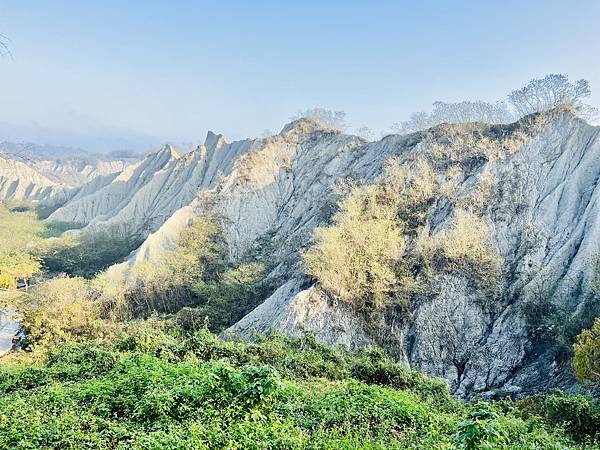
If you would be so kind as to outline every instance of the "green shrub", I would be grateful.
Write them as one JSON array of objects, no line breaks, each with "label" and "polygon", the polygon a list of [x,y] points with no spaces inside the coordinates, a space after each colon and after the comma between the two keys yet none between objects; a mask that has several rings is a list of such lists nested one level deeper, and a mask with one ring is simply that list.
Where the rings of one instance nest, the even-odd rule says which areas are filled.
[{"label": "green shrub", "polygon": [[534,417],[539,417],[551,427],[559,426],[574,439],[581,442],[597,440],[600,436],[600,402],[581,395],[573,395],[557,391],[549,395],[539,395],[526,398],[518,401],[517,406],[523,416],[527,418]]},{"label": "green shrub", "polygon": [[547,419],[552,423],[563,425],[573,437],[581,439],[587,437],[596,438],[600,433],[600,404],[583,396],[575,395],[565,395],[561,393],[556,393],[548,397],[545,402],[546,414]]},{"label": "green shrub", "polygon": [[105,230],[99,231],[83,231],[65,235],[59,238],[44,241],[36,248],[36,252],[43,261],[46,269],[50,272],[56,274],[64,273],[73,276],[91,278],[108,267],[124,259],[136,248],[142,243],[139,236],[129,234],[115,228]]},{"label": "green shrub", "polygon": [[574,353],[573,362],[573,369],[578,379],[591,382],[595,384],[600,384],[600,318],[597,318],[591,328],[581,332],[573,346]]},{"label": "green shrub", "polygon": [[[324,345],[309,335],[289,339],[276,333],[255,342],[226,341],[203,329],[177,340],[167,326],[154,317],[148,324],[136,323],[115,346],[83,344],[58,345],[38,366],[3,366],[0,372],[0,448],[144,448],[319,449],[492,448],[579,448],[561,434],[561,427],[550,433],[543,422],[519,417],[509,406],[487,403],[470,406],[448,397],[447,402],[440,402],[438,397],[448,395],[446,388],[422,375],[391,362],[379,350],[354,354]],[[578,406],[559,407],[568,414],[555,420],[564,425],[591,412]],[[587,432],[595,425],[590,423],[578,431]],[[150,330],[156,330],[157,340],[150,339]]]},{"label": "green shrub", "polygon": [[506,441],[506,437],[500,428],[498,422],[498,414],[485,408],[480,408],[470,413],[469,418],[458,425],[458,430],[454,438],[454,442],[457,448],[468,450],[491,449],[499,447],[502,443]]},{"label": "green shrub", "polygon": [[96,299],[97,294],[85,279],[66,276],[52,279],[36,285],[22,301],[19,308],[23,314],[23,325],[26,330],[26,344],[35,347],[45,347],[64,342],[81,341],[103,339],[112,335],[115,330],[115,324],[102,319],[101,315],[102,305]]}]

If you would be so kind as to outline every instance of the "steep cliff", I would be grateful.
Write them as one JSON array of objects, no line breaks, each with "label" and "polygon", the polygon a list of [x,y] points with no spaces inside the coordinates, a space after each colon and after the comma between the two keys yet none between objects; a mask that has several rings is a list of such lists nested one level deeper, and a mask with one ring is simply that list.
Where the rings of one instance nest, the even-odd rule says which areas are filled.
[{"label": "steep cliff", "polygon": [[79,193],[95,191],[104,185],[111,182],[113,178],[134,160],[130,158],[118,159],[88,156],[83,157],[73,156],[54,158],[40,151],[32,152],[29,146],[10,144],[5,142],[0,145],[0,201],[6,201],[15,203],[32,203],[52,209],[65,203]]},{"label": "steep cliff", "polygon": [[[401,138],[392,137],[350,151],[356,156],[344,170],[303,188],[314,189],[347,174],[369,182],[379,170],[383,158],[394,155],[402,161],[459,144],[456,150],[462,152],[480,149],[475,156],[464,160],[457,190],[459,197],[489,183],[481,214],[491,228],[491,240],[505,262],[500,286],[491,297],[459,274],[439,274],[428,293],[412,300],[409,314],[388,311],[375,328],[346,307],[340,307],[340,301],[314,287],[306,288],[306,280],[297,269],[287,284],[231,329],[245,335],[253,328],[265,331],[274,326],[291,333],[300,328],[312,331],[325,341],[363,345],[369,341],[383,346],[397,357],[431,374],[446,378],[455,392],[463,397],[475,394],[493,395],[496,390],[517,394],[572,383],[568,367],[548,342],[555,330],[545,322],[544,311],[559,310],[565,323],[584,313],[590,301],[586,288],[600,241],[600,210],[599,206],[600,148],[599,129],[564,113],[549,118],[525,133],[517,127],[481,127],[468,139],[462,139],[463,127],[439,127],[433,132]],[[293,246],[310,240],[310,231],[321,218],[305,205],[306,195],[299,200],[289,196],[284,208],[286,212],[270,220],[261,214],[241,218],[231,226],[231,240],[238,248],[247,245],[248,230],[241,236],[235,230],[262,218],[256,230],[275,229],[275,238],[285,242],[295,238]],[[430,206],[427,219],[433,234],[443,229],[454,208],[444,198]],[[231,219],[232,205],[248,203],[248,190],[228,191],[222,204],[227,217]],[[503,148],[490,135],[504,133],[510,148]],[[339,166],[346,158],[339,156],[323,166],[312,164],[310,168]],[[282,187],[276,186],[271,191],[280,192]],[[324,196],[329,186],[320,191]]]},{"label": "steep cliff", "polygon": [[[251,251],[261,253],[272,265],[270,276],[281,287],[229,331],[249,337],[252,328],[265,332],[274,327],[291,334],[307,329],[329,343],[339,343],[351,348],[380,345],[398,359],[447,380],[457,396],[492,395],[499,391],[517,394],[557,386],[570,387],[573,382],[567,364],[551,342],[556,331],[547,319],[557,311],[562,322],[575,321],[597,300],[588,294],[587,287],[600,240],[600,134],[598,129],[564,111],[527,117],[512,125],[441,125],[427,131],[403,136],[392,135],[372,143],[322,127],[304,118],[287,125],[280,134],[264,139],[228,144],[212,134],[198,151],[181,156],[167,148],[121,174],[113,183],[94,193],[76,198],[52,215],[59,220],[84,221],[92,227],[115,223],[130,224],[148,230],[149,237],[128,262],[130,266],[144,259],[158,260],[191,218],[208,210],[219,212],[232,260]],[[325,290],[306,274],[300,255],[312,244],[314,228],[330,223],[339,195],[335,186],[349,178],[360,184],[377,184],[390,158],[408,169],[422,159],[432,167],[438,188],[422,219],[426,237],[442,236],[459,210],[471,210],[489,230],[489,241],[503,265],[493,285],[477,285],[458,269],[431,273],[426,289],[412,296],[408,305],[387,308],[373,318]]]},{"label": "steep cliff", "polygon": [[164,146],[159,152],[151,154],[141,161],[128,167],[108,184],[100,189],[80,193],[67,204],[53,213],[48,220],[54,220],[87,224],[87,230],[100,229],[110,226],[121,227],[129,232],[145,236],[159,227],[178,209],[188,204],[197,196],[198,192],[213,187],[222,175],[228,174],[237,158],[251,149],[252,141],[247,140],[229,144],[224,141],[223,137],[209,132],[205,144],[198,147],[195,151],[185,154],[180,154],[170,145]]}]

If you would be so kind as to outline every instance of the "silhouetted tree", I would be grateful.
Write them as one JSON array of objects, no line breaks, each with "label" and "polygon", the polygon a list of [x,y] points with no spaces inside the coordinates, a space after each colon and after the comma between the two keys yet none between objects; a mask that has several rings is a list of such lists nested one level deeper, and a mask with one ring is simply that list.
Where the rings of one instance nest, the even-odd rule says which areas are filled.
[{"label": "silhouetted tree", "polygon": [[503,123],[510,122],[513,118],[513,116],[504,102],[498,102],[494,104],[478,100],[474,101],[464,101],[452,103],[437,101],[433,103],[433,110],[431,113],[421,112],[413,113],[409,120],[393,124],[391,128],[394,133],[403,134],[419,131],[432,127],[441,123],[466,123],[470,122]]},{"label": "silhouetted tree", "polygon": [[308,118],[313,120],[325,127],[342,131],[347,128],[345,121],[346,115],[345,111],[333,111],[318,107],[317,107],[303,111],[301,109],[297,115],[291,118],[292,120],[296,120],[300,118]]},{"label": "silhouetted tree", "polygon": [[548,111],[560,105],[567,105],[573,108],[576,113],[586,116],[595,114],[595,108],[583,103],[582,99],[587,98],[591,95],[591,88],[588,80],[580,79],[573,83],[570,82],[567,75],[563,74],[550,74],[540,79],[533,79],[525,86],[520,89],[512,91],[508,96],[510,102],[513,106],[519,116]]},{"label": "silhouetted tree", "polygon": [[363,126],[356,129],[355,134],[364,139],[368,141],[373,141],[374,139],[374,134],[369,127],[365,126]]}]

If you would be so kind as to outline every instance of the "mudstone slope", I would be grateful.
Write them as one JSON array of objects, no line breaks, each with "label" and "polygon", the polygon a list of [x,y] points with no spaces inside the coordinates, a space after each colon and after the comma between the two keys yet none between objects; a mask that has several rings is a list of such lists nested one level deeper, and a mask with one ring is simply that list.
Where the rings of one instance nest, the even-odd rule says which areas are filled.
[{"label": "mudstone slope", "polygon": [[[322,127],[306,118],[290,123],[277,136],[228,144],[219,136],[209,134],[206,143],[195,152],[178,156],[170,146],[125,170],[109,184],[89,194],[78,196],[50,216],[60,220],[88,223],[93,228],[111,223],[132,226],[149,237],[127,262],[111,269],[112,274],[123,276],[131,266],[144,259],[157,260],[172,247],[176,234],[196,216],[210,211],[221,217],[231,259],[235,260],[254,250],[271,262],[270,276],[278,286],[272,295],[227,331],[249,337],[254,329],[264,333],[274,327],[292,335],[307,330],[324,341],[353,348],[381,345],[393,356],[434,376],[445,378],[456,395],[466,397],[475,395],[492,396],[499,392],[517,395],[556,386],[570,387],[574,383],[567,366],[543,339],[542,318],[530,315],[531,304],[558,307],[565,321],[585,312],[590,300],[586,288],[593,274],[592,262],[600,246],[600,130],[564,111],[527,117],[512,125],[442,125],[423,132],[403,136],[390,135],[374,143]],[[450,167],[459,166],[453,177],[452,195],[435,198],[426,212],[427,231],[433,236],[447,229],[458,206],[474,208],[490,229],[489,241],[501,257],[502,269],[493,289],[474,285],[458,271],[434,274],[429,291],[413,298],[407,311],[387,310],[374,325],[348,303],[323,290],[316,281],[306,275],[301,256],[313,240],[314,228],[330,223],[338,197],[336,185],[349,178],[364,184],[378,183],[389,159],[408,166],[421,158],[429,159],[438,180],[447,180]]]}]

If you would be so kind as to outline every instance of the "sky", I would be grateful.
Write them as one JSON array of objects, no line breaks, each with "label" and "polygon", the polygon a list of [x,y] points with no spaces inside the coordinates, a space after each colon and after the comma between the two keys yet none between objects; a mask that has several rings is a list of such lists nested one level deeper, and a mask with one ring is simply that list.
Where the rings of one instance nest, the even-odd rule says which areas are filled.
[{"label": "sky", "polygon": [[259,136],[267,129],[276,132],[299,110],[317,106],[346,112],[350,129],[367,126],[378,133],[416,111],[429,110],[433,101],[500,100],[511,90],[548,73],[567,73],[571,79],[588,78],[595,93],[589,102],[600,107],[600,1],[529,0],[525,1],[323,1],[228,1],[0,0],[0,33],[7,37],[12,56],[0,59],[0,139],[83,147],[92,151],[130,148],[142,151],[165,142],[200,144],[209,129],[224,134],[228,140]]}]

